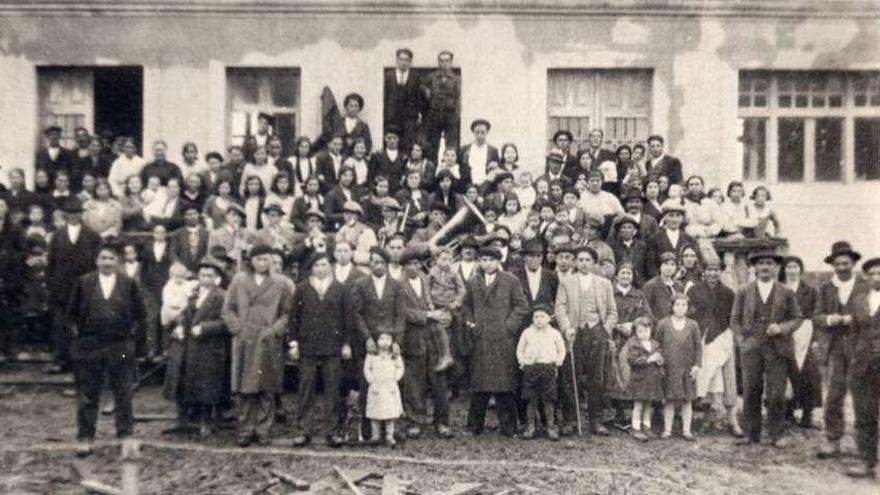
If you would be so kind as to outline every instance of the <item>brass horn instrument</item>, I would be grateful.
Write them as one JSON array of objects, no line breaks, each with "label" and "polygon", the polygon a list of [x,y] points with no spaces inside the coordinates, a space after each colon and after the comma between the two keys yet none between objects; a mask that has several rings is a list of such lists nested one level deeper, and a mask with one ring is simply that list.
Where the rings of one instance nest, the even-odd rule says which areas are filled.
[{"label": "brass horn instrument", "polygon": [[[484,226],[487,222],[477,207],[466,198],[462,197],[464,204],[427,242],[428,248],[432,252],[439,248],[441,242],[464,223],[472,213]],[[460,241],[457,236],[442,246],[456,249]]]}]

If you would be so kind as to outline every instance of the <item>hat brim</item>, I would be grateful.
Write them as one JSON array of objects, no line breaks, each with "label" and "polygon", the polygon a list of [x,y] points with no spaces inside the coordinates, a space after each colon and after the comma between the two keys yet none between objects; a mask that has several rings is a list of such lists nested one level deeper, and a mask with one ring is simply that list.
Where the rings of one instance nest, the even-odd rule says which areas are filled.
[{"label": "hat brim", "polygon": [[853,250],[849,249],[830,254],[823,259],[826,264],[833,264],[834,260],[835,259],[840,256],[849,256],[854,262],[858,262],[861,258],[861,254]]},{"label": "hat brim", "polygon": [[867,272],[871,270],[873,268],[877,266],[880,266],[880,258],[874,258],[867,260],[862,266],[862,270],[863,272]]},{"label": "hat brim", "polygon": [[784,256],[766,253],[749,256],[748,261],[750,265],[755,265],[760,261],[765,259],[769,259],[773,260],[776,264],[781,265],[784,259]]}]

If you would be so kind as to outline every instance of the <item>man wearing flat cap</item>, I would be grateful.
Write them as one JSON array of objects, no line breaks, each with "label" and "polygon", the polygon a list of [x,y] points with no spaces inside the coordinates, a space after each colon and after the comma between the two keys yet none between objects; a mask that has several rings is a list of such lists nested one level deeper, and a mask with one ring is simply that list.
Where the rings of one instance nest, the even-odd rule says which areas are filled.
[{"label": "man wearing flat cap", "polygon": [[738,441],[737,445],[755,445],[760,443],[762,434],[762,407],[765,401],[767,405],[767,428],[771,446],[783,449],[787,444],[785,437],[785,409],[784,398],[789,367],[793,365],[794,355],[794,345],[792,334],[802,323],[803,317],[794,292],[776,279],[782,257],[771,251],[759,251],[749,255],[748,261],[755,269],[757,279],[740,288],[736,293],[731,314],[730,326],[741,353],[743,389],[743,426],[746,436]]},{"label": "man wearing flat cap", "polygon": [[473,183],[479,185],[483,184],[487,179],[491,170],[497,167],[500,162],[500,156],[497,148],[487,143],[487,137],[492,125],[487,120],[480,118],[472,122],[470,128],[475,140],[471,143],[463,146],[460,151],[461,163],[471,169],[471,178]]},{"label": "man wearing flat cap", "polygon": [[516,432],[515,378],[517,342],[523,321],[528,313],[528,304],[519,280],[514,276],[499,270],[502,254],[497,248],[486,246],[479,250],[480,270],[467,283],[467,293],[463,307],[463,316],[466,323],[469,345],[471,349],[471,393],[467,424],[468,434],[479,435],[484,430],[485,416],[490,397],[495,397],[495,408],[502,435],[513,437]]},{"label": "man wearing flat cap", "polygon": [[279,204],[271,204],[263,209],[266,220],[264,227],[258,231],[256,235],[259,242],[267,244],[285,253],[289,253],[297,241],[299,236],[293,229],[289,223],[285,221],[285,215],[283,210]]},{"label": "man wearing flat cap", "polygon": [[868,284],[856,275],[854,269],[856,263],[862,258],[846,240],[833,243],[830,254],[824,259],[825,263],[831,265],[834,271],[832,278],[819,286],[817,303],[813,321],[815,327],[818,331],[826,355],[828,370],[828,390],[824,405],[824,427],[826,440],[817,453],[818,458],[831,458],[840,456],[840,440],[843,436],[845,428],[843,411],[850,365],[848,336],[852,325],[852,317],[859,295],[868,291]]},{"label": "man wearing flat cap", "polygon": [[855,423],[857,444],[861,465],[851,468],[847,473],[850,477],[861,478],[875,478],[878,452],[878,418],[880,418],[880,258],[872,258],[863,263],[862,270],[866,274],[868,289],[857,296],[853,306],[851,333],[849,337],[852,341],[852,352],[850,366],[850,381],[856,418]]},{"label": "man wearing flat cap", "polygon": [[[657,221],[653,216],[643,213],[644,197],[641,191],[637,189],[628,189],[623,198],[623,205],[627,215],[635,219],[637,223],[638,231],[635,237],[645,240],[646,242],[656,234],[659,228]],[[613,231],[611,237],[615,234]]]},{"label": "man wearing flat cap", "polygon": [[369,263],[369,253],[371,248],[378,245],[378,241],[375,232],[363,222],[363,208],[359,203],[352,201],[348,201],[343,204],[343,224],[336,234],[336,242],[344,241],[349,243],[354,249],[353,262],[359,267],[366,267]]},{"label": "man wearing flat cap", "polygon": [[237,444],[242,447],[265,441],[275,416],[275,403],[273,395],[282,392],[283,376],[283,340],[287,335],[291,301],[289,288],[283,277],[270,272],[273,250],[270,245],[259,243],[251,248],[249,253],[251,270],[238,273],[230,283],[222,313],[223,319],[233,337],[232,350],[231,389],[238,396],[242,411],[242,419],[239,424]]}]

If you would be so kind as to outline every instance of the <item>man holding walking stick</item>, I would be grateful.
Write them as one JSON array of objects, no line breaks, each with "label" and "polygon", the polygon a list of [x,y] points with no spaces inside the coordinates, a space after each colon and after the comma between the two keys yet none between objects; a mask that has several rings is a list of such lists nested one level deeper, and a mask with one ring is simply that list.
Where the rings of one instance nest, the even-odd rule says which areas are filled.
[{"label": "man holding walking stick", "polygon": [[[566,368],[575,367],[570,386],[563,386],[563,406],[567,402],[575,406],[576,418],[580,424],[579,399],[575,384],[580,384],[586,392],[589,415],[590,432],[597,435],[608,435],[608,431],[601,423],[603,409],[606,372],[610,348],[613,344],[611,330],[615,327],[618,317],[611,282],[592,273],[593,267],[597,259],[597,254],[591,247],[583,246],[576,250],[577,273],[561,278],[555,304],[555,316],[559,327],[572,349],[570,353],[573,364],[565,363]],[[569,404],[565,420],[570,423],[571,417]],[[565,394],[573,396],[566,399]]]}]

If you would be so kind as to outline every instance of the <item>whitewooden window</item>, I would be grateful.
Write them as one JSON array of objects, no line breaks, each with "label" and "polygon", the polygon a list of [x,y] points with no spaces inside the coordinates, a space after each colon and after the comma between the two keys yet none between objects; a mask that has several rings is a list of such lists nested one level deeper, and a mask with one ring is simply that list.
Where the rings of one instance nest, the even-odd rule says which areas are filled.
[{"label": "whitewooden window", "polygon": [[569,130],[577,142],[586,141],[591,128],[601,128],[605,135],[605,145],[613,149],[622,144],[631,144],[642,142],[648,137],[652,96],[652,85],[653,71],[649,69],[550,69],[548,73],[548,114],[547,135],[549,140],[557,130]]},{"label": "whitewooden window", "polygon": [[298,68],[227,68],[227,145],[242,145],[246,137],[256,134],[259,113],[267,113],[275,116],[275,126],[270,132],[281,137],[285,151],[290,152],[296,136],[300,101],[300,72]]},{"label": "whitewooden window", "polygon": [[62,146],[73,147],[74,130],[78,127],[94,128],[94,74],[90,68],[78,67],[39,67],[37,73],[39,104],[39,132],[42,133],[45,128],[51,125],[59,125],[62,130]]},{"label": "whitewooden window", "polygon": [[740,150],[743,176],[745,180],[776,182],[851,181],[880,179],[880,71],[741,71],[739,77],[739,92]]}]

